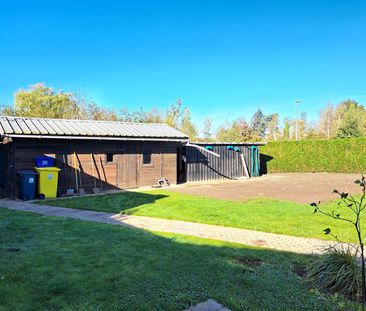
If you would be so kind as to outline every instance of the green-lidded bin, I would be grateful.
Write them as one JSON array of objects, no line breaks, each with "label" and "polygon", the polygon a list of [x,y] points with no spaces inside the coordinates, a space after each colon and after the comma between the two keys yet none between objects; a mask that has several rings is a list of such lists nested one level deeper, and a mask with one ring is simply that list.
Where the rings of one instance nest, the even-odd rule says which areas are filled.
[{"label": "green-lidded bin", "polygon": [[36,182],[37,174],[35,171],[31,170],[20,170],[16,172],[19,174],[20,190],[19,195],[20,199],[24,200],[34,200],[36,196]]}]

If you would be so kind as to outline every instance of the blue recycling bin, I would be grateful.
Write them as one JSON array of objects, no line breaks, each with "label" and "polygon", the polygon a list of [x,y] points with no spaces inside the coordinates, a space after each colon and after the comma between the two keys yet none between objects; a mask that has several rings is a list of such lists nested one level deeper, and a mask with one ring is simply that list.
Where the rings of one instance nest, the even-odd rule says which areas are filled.
[{"label": "blue recycling bin", "polygon": [[35,171],[31,170],[19,170],[17,173],[19,174],[20,190],[19,195],[20,199],[24,200],[24,201],[28,200],[32,200],[35,199],[36,195],[36,180],[37,174]]},{"label": "blue recycling bin", "polygon": [[39,156],[35,158],[35,165],[37,167],[53,167],[54,165],[54,160],[56,160],[52,157],[46,156]]}]

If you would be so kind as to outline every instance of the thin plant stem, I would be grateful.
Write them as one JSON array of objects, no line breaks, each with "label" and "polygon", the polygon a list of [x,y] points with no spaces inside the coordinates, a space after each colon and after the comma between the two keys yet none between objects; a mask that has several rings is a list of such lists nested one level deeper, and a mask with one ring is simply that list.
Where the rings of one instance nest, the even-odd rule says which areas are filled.
[{"label": "thin plant stem", "polygon": [[[339,194],[341,201],[337,204],[339,205],[342,203],[354,213],[356,217],[354,220],[349,218],[341,217],[339,212],[336,214],[334,209],[331,213],[321,209],[320,204],[313,203],[310,205],[315,206],[314,214],[316,212],[334,219],[347,222],[353,225],[355,229],[357,234],[358,244],[355,254],[359,254],[361,258],[361,287],[362,310],[365,310],[366,300],[366,270],[365,263],[364,242],[362,237],[361,218],[362,211],[366,208],[365,200],[366,194],[366,181],[363,175],[360,180],[356,181],[362,188],[362,194],[359,200],[356,200],[353,196],[346,193],[341,193],[337,190],[334,190],[335,193]],[[324,230],[325,234],[329,234],[334,237],[335,237],[337,241],[341,242],[338,237],[331,233],[331,230],[328,228]],[[349,244],[353,246],[355,245]]]}]

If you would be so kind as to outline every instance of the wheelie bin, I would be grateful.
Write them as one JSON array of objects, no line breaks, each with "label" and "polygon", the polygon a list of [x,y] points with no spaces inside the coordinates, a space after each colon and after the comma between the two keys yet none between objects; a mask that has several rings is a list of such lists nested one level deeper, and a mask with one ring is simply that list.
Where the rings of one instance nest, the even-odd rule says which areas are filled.
[{"label": "wheelie bin", "polygon": [[51,157],[42,155],[35,158],[35,166],[38,167],[53,167],[55,158]]},{"label": "wheelie bin", "polygon": [[31,170],[20,170],[16,172],[19,174],[20,190],[19,194],[19,198],[25,201],[28,200],[34,200],[36,195],[36,180],[37,174],[35,171]]},{"label": "wheelie bin", "polygon": [[38,173],[39,176],[38,181],[38,192],[38,198],[42,199],[47,198],[56,198],[57,194],[58,180],[58,174],[60,170],[59,168],[55,167],[36,167],[35,169]]}]

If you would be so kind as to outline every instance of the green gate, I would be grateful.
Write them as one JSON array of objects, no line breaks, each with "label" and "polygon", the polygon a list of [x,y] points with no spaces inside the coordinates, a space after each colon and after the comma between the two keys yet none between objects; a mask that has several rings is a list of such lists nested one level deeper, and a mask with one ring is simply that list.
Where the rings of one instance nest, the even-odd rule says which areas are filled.
[{"label": "green gate", "polygon": [[251,146],[251,176],[254,177],[259,176],[259,150],[258,146]]}]

